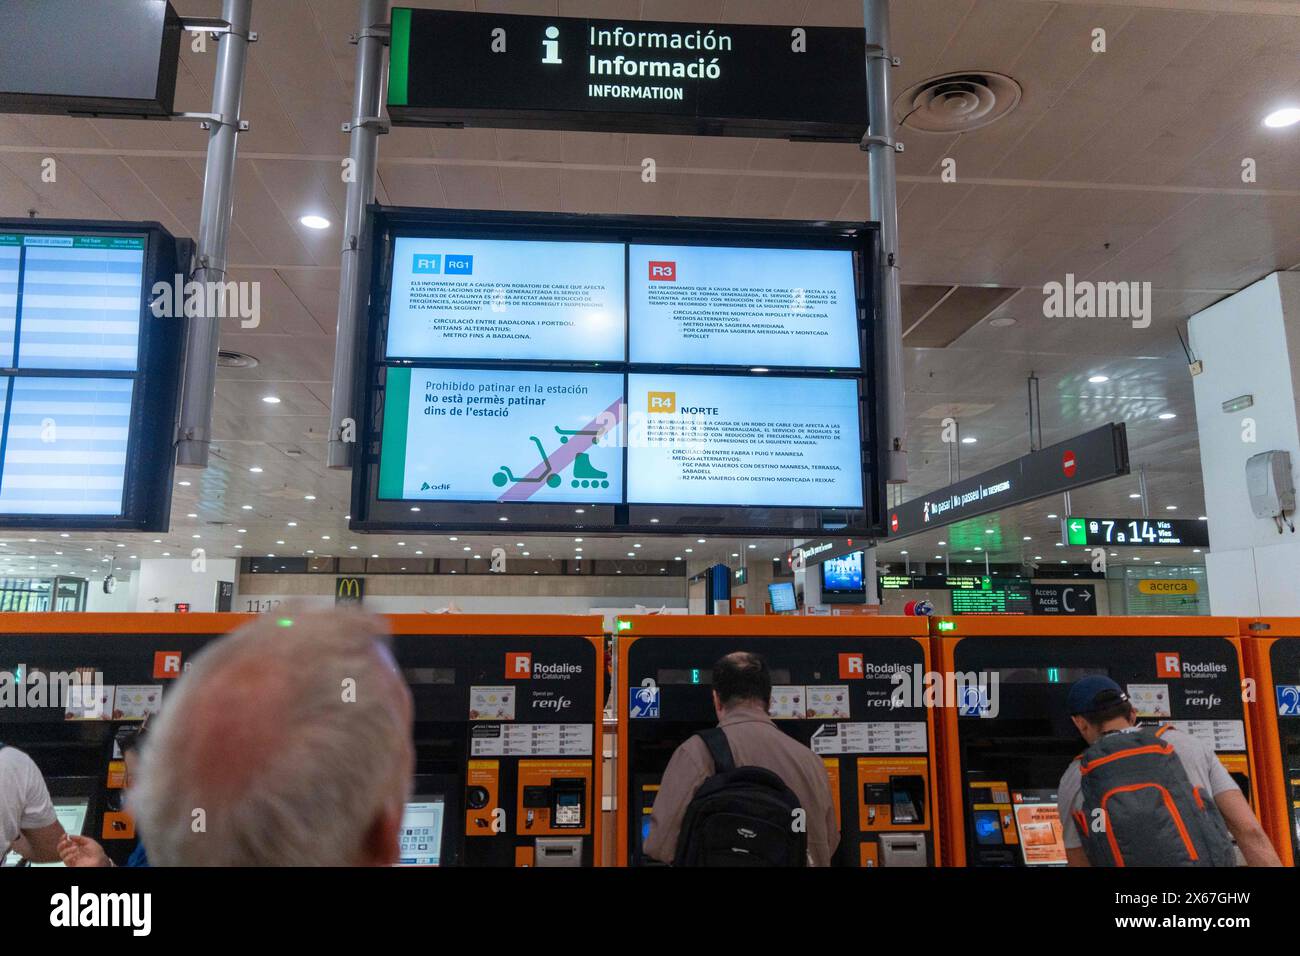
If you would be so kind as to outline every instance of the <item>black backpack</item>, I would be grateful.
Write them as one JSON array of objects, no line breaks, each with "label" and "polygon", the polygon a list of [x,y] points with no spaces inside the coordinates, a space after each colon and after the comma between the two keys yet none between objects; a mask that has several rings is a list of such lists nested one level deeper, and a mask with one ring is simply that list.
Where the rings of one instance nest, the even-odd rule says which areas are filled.
[{"label": "black backpack", "polygon": [[724,867],[758,867],[805,866],[807,862],[807,827],[794,825],[801,809],[799,799],[775,772],[757,766],[736,767],[726,736],[719,727],[699,733],[713,758],[715,773],[701,784],[685,812],[674,860],[675,866]]},{"label": "black backpack", "polygon": [[[1231,836],[1212,796],[1194,787],[1173,747],[1162,738],[1166,727],[1154,731],[1145,727],[1134,731],[1108,734],[1100,738],[1080,758],[1083,810],[1076,813],[1076,820],[1091,866],[1169,866],[1192,867],[1237,865]],[[1097,832],[1088,825],[1096,817],[1106,824]]]}]

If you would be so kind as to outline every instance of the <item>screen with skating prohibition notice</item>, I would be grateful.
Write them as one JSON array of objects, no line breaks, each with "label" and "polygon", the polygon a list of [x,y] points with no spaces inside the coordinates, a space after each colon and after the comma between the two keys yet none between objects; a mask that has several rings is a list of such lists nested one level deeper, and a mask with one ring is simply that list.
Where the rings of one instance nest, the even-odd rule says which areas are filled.
[{"label": "screen with skating prohibition notice", "polygon": [[618,441],[624,376],[594,373],[390,368],[380,470],[380,499],[397,500],[618,503],[623,497],[623,457]]}]

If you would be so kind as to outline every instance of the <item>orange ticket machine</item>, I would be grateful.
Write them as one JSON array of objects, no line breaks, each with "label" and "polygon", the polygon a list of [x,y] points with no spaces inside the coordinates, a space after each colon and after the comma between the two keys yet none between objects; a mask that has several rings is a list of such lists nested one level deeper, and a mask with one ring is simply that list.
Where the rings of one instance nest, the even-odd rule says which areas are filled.
[{"label": "orange ticket machine", "polygon": [[[404,865],[589,866],[600,860],[601,784],[599,747],[604,697],[604,643],[602,618],[552,615],[390,615],[394,654],[411,689],[414,705],[415,781],[401,833],[401,861]],[[119,864],[131,848],[135,831],[123,809],[122,736],[165,705],[171,687],[203,646],[256,617],[243,614],[0,614],[0,672],[22,675],[27,695],[46,675],[96,673],[93,692],[41,706],[0,707],[0,740],[28,752],[45,775],[61,814],[72,820],[77,807],[85,819],[80,831],[98,838]]]},{"label": "orange ticket machine", "polygon": [[1293,866],[1300,865],[1300,618],[1261,618],[1241,620],[1249,676],[1255,680],[1255,704],[1251,708],[1256,760],[1261,772],[1259,788],[1261,819],[1283,862]]},{"label": "orange ticket machine", "polygon": [[936,865],[940,857],[933,716],[915,695],[931,662],[925,619],[897,617],[662,616],[631,616],[617,622],[618,791],[617,860],[620,865],[655,865],[643,852],[658,788],[669,759],[680,743],[717,722],[711,694],[712,665],[727,653],[744,650],[762,654],[771,672],[773,687],[770,713],[778,727],[822,757],[839,819],[841,839],[832,863],[840,866],[883,867]]},{"label": "orange ticket machine", "polygon": [[941,735],[944,757],[945,863],[960,866],[1063,866],[1066,860],[1055,792],[1064,770],[1085,747],[1067,712],[1066,699],[1071,684],[1087,675],[1103,673],[1125,687],[1143,722],[1170,723],[1212,745],[1222,763],[1253,801],[1256,775],[1251,755],[1251,735],[1241,694],[1243,660],[1236,619],[1201,617],[1089,617],[1046,619],[1041,617],[957,616],[931,620],[947,685]]}]

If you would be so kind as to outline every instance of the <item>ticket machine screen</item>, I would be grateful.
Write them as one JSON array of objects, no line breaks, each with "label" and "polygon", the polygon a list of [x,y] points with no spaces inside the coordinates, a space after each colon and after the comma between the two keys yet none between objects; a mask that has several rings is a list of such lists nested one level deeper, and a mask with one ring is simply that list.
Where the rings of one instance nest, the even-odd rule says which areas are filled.
[{"label": "ticket machine screen", "polygon": [[441,795],[418,796],[406,805],[399,836],[399,866],[440,866],[441,852],[445,811],[445,798]]}]

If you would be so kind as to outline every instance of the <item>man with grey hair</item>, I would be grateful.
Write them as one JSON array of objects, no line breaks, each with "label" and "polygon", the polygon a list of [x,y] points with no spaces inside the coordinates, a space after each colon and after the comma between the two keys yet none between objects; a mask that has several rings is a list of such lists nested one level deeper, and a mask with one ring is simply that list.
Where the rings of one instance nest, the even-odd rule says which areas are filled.
[{"label": "man with grey hair", "polygon": [[313,866],[391,865],[397,861],[399,830],[414,771],[411,695],[392,658],[381,622],[372,616],[335,610],[273,612],[203,649],[180,680],[151,729],[138,781],[128,802],[154,866]]}]

